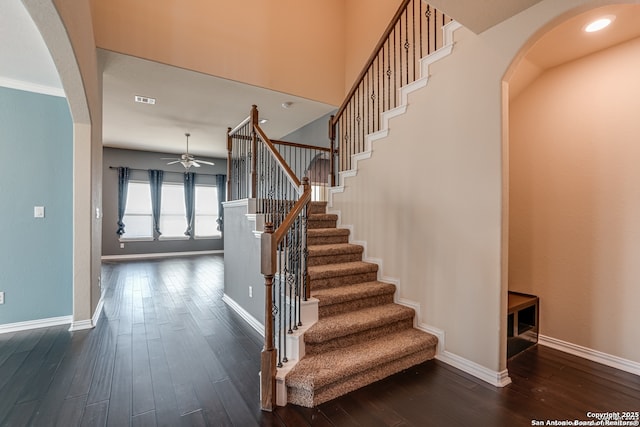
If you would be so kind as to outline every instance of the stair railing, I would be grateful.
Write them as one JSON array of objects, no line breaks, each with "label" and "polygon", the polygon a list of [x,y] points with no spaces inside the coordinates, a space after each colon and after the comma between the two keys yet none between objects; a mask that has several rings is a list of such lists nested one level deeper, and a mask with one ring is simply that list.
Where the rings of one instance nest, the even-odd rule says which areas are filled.
[{"label": "stair railing", "polygon": [[[306,160],[312,161],[322,150],[293,155],[286,152],[284,157],[259,126],[257,106],[253,106],[251,115],[235,128],[228,131],[228,176],[232,177],[228,184],[229,200],[256,198],[256,211],[265,216],[265,228],[261,238],[261,271],[265,279],[265,337],[263,350],[261,354],[261,410],[272,411],[275,405],[276,370],[290,360],[286,336],[301,326],[301,302],[309,297],[307,269],[307,242],[306,238],[308,206],[312,196],[309,177],[305,176],[300,180],[285,158],[287,156],[300,163]],[[304,145],[278,142],[281,147],[297,145],[296,149],[306,149]]]},{"label": "stair railing", "polygon": [[295,175],[301,179],[304,177],[308,178],[312,193],[312,201],[327,201],[328,193],[328,188],[333,185],[333,158],[330,147],[321,147],[304,144],[275,140],[271,140],[274,145],[290,167]]},{"label": "stair railing", "polygon": [[404,0],[385,31],[351,89],[335,115],[329,119],[329,137],[332,148],[338,146],[339,164],[339,171],[352,170],[352,155],[365,151],[365,136],[381,130],[381,113],[397,107],[400,100],[399,89],[417,80],[420,76],[420,59],[435,51],[443,45],[442,29],[451,19],[422,0]]},{"label": "stair railing", "polygon": [[[251,199],[257,199],[256,213],[265,213],[274,207],[267,204],[272,202],[266,192],[268,188],[265,184],[269,179],[263,174],[267,169],[262,162],[266,157],[260,157],[258,140],[260,136],[256,130],[259,126],[259,114],[256,106],[253,106],[250,115],[234,128],[228,128],[227,141],[228,158],[227,167],[227,187],[228,200]],[[304,177],[308,177],[311,187],[313,201],[327,201],[328,187],[334,185],[334,157],[330,148],[285,141],[269,140],[290,168],[293,174],[300,180]],[[274,200],[283,200],[281,197]]]}]

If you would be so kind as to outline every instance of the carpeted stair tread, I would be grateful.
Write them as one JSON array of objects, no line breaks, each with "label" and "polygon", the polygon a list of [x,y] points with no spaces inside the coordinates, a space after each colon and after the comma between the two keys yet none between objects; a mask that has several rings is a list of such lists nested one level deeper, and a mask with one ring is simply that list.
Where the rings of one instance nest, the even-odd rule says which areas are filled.
[{"label": "carpeted stair tread", "polygon": [[420,352],[431,352],[425,360],[432,357],[437,343],[437,338],[430,334],[414,329],[407,329],[402,331],[325,353],[303,357],[286,377],[286,383],[288,387],[299,388],[312,391],[358,374],[366,374],[366,371],[408,355]]},{"label": "carpeted stair tread", "polygon": [[335,228],[338,220],[338,216],[334,214],[309,214],[307,223],[308,229],[327,228]]},{"label": "carpeted stair tread", "polygon": [[357,253],[361,254],[363,251],[363,246],[359,245],[352,244],[346,243],[340,243],[338,244],[313,245],[309,245],[308,248],[309,256],[329,256],[338,254],[351,253]]},{"label": "carpeted stair tread", "polygon": [[357,259],[358,261],[362,259],[362,253],[364,249],[361,245],[355,245],[351,243],[331,243],[324,245],[311,245],[307,246],[309,253],[309,257],[318,256],[318,257],[325,256],[333,256],[347,254],[353,254],[360,255],[360,258]]},{"label": "carpeted stair tread", "polygon": [[348,243],[350,231],[348,229],[336,228],[311,228],[307,230],[307,239],[308,245],[334,244],[337,243]]},{"label": "carpeted stair tread", "polygon": [[413,309],[397,304],[392,303],[379,306],[365,308],[351,312],[343,313],[330,316],[320,319],[305,332],[304,337],[305,343],[314,344],[322,343],[346,336],[355,336],[360,333],[413,318],[415,313]]},{"label": "carpeted stair tread", "polygon": [[314,266],[308,267],[308,274],[311,280],[316,279],[321,279],[337,277],[352,274],[358,274],[372,272],[377,272],[378,268],[377,264],[359,261],[349,262],[337,264]]},{"label": "carpeted stair tread", "polygon": [[327,202],[323,202],[314,201],[310,202],[309,210],[309,214],[313,214],[324,213],[326,212],[326,208]]},{"label": "carpeted stair tread", "polygon": [[335,264],[358,261],[362,260],[363,247],[360,245],[345,243],[331,243],[333,244],[313,245],[308,245],[308,265],[309,267],[313,266]]},{"label": "carpeted stair tread", "polygon": [[350,232],[349,229],[343,228],[319,228],[315,229],[311,229],[307,230],[307,237],[319,237],[329,235],[334,236],[339,235],[348,236]]},{"label": "carpeted stair tread", "polygon": [[336,214],[318,213],[308,214],[308,219],[311,220],[316,220],[321,221],[319,220],[337,221],[338,217]]},{"label": "carpeted stair tread", "polygon": [[393,295],[395,292],[395,286],[392,284],[375,281],[330,288],[320,289],[316,291],[312,291],[312,296],[320,301],[318,303],[319,307],[347,302],[359,299],[374,297],[384,295]]}]

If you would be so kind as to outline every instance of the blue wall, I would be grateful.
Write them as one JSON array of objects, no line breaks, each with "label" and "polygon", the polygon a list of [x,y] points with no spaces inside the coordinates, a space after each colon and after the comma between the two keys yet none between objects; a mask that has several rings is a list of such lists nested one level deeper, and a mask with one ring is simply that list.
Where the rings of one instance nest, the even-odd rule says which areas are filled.
[{"label": "blue wall", "polygon": [[[43,95],[0,87],[0,291],[5,291],[5,304],[0,306],[0,324],[72,315],[72,212],[72,180],[73,126],[66,98]],[[45,218],[33,218],[34,206],[45,206]]]}]

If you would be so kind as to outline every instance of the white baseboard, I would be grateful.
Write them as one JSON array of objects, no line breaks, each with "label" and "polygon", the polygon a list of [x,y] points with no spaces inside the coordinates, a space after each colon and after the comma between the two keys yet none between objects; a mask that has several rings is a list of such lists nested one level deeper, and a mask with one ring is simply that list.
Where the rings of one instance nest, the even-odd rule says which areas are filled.
[{"label": "white baseboard", "polygon": [[254,329],[262,336],[264,337],[264,325],[261,323],[254,317],[236,302],[230,297],[225,293],[221,299],[233,310],[239,315]]},{"label": "white baseboard", "polygon": [[8,324],[0,325],[0,334],[23,331],[34,329],[51,327],[63,325],[72,323],[72,316],[71,315],[67,316],[64,316],[27,321]]},{"label": "white baseboard", "polygon": [[443,353],[436,355],[436,359],[448,364],[488,383],[496,387],[503,387],[511,383],[511,379],[508,375],[508,371],[505,370],[498,372],[485,367],[467,359],[445,350]]},{"label": "white baseboard", "polygon": [[539,344],[586,359],[627,372],[640,376],[640,363],[578,345],[543,335],[539,335],[538,340]]},{"label": "white baseboard", "polygon": [[91,329],[95,327],[91,319],[86,319],[88,320],[74,321],[72,322],[70,326],[69,331],[72,332]]},{"label": "white baseboard", "polygon": [[103,260],[111,260],[115,261],[120,260],[148,259],[165,258],[175,257],[192,256],[202,255],[217,254],[223,254],[225,250],[208,250],[206,251],[196,251],[174,252],[156,253],[142,254],[104,255],[100,258]]},{"label": "white baseboard", "polygon": [[[436,356],[437,359],[453,367],[461,370],[496,387],[503,387],[511,383],[507,370],[499,371],[495,371],[446,350],[445,341],[445,331],[426,324],[418,324],[415,328],[434,335],[438,338],[438,346]],[[398,303],[409,306],[413,308],[419,310],[419,304],[411,302],[408,300],[400,300]]]}]

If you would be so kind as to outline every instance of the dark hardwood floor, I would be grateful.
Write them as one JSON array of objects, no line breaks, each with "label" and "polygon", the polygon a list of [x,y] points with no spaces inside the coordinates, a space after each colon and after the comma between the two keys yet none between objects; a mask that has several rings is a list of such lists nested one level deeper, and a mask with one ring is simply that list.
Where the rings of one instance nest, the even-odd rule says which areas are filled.
[{"label": "dark hardwood floor", "polygon": [[530,426],[533,420],[587,420],[586,411],[638,411],[640,407],[640,377],[626,373],[540,346],[534,347],[510,360],[509,369],[513,384],[500,390],[438,361],[428,362],[313,409],[289,406],[267,413],[260,411],[258,373],[262,338],[222,302],[223,259],[219,256],[104,264],[103,281],[106,288],[103,316],[95,330],[69,333],[66,326],[0,335],[0,425],[5,426],[228,426]]}]

